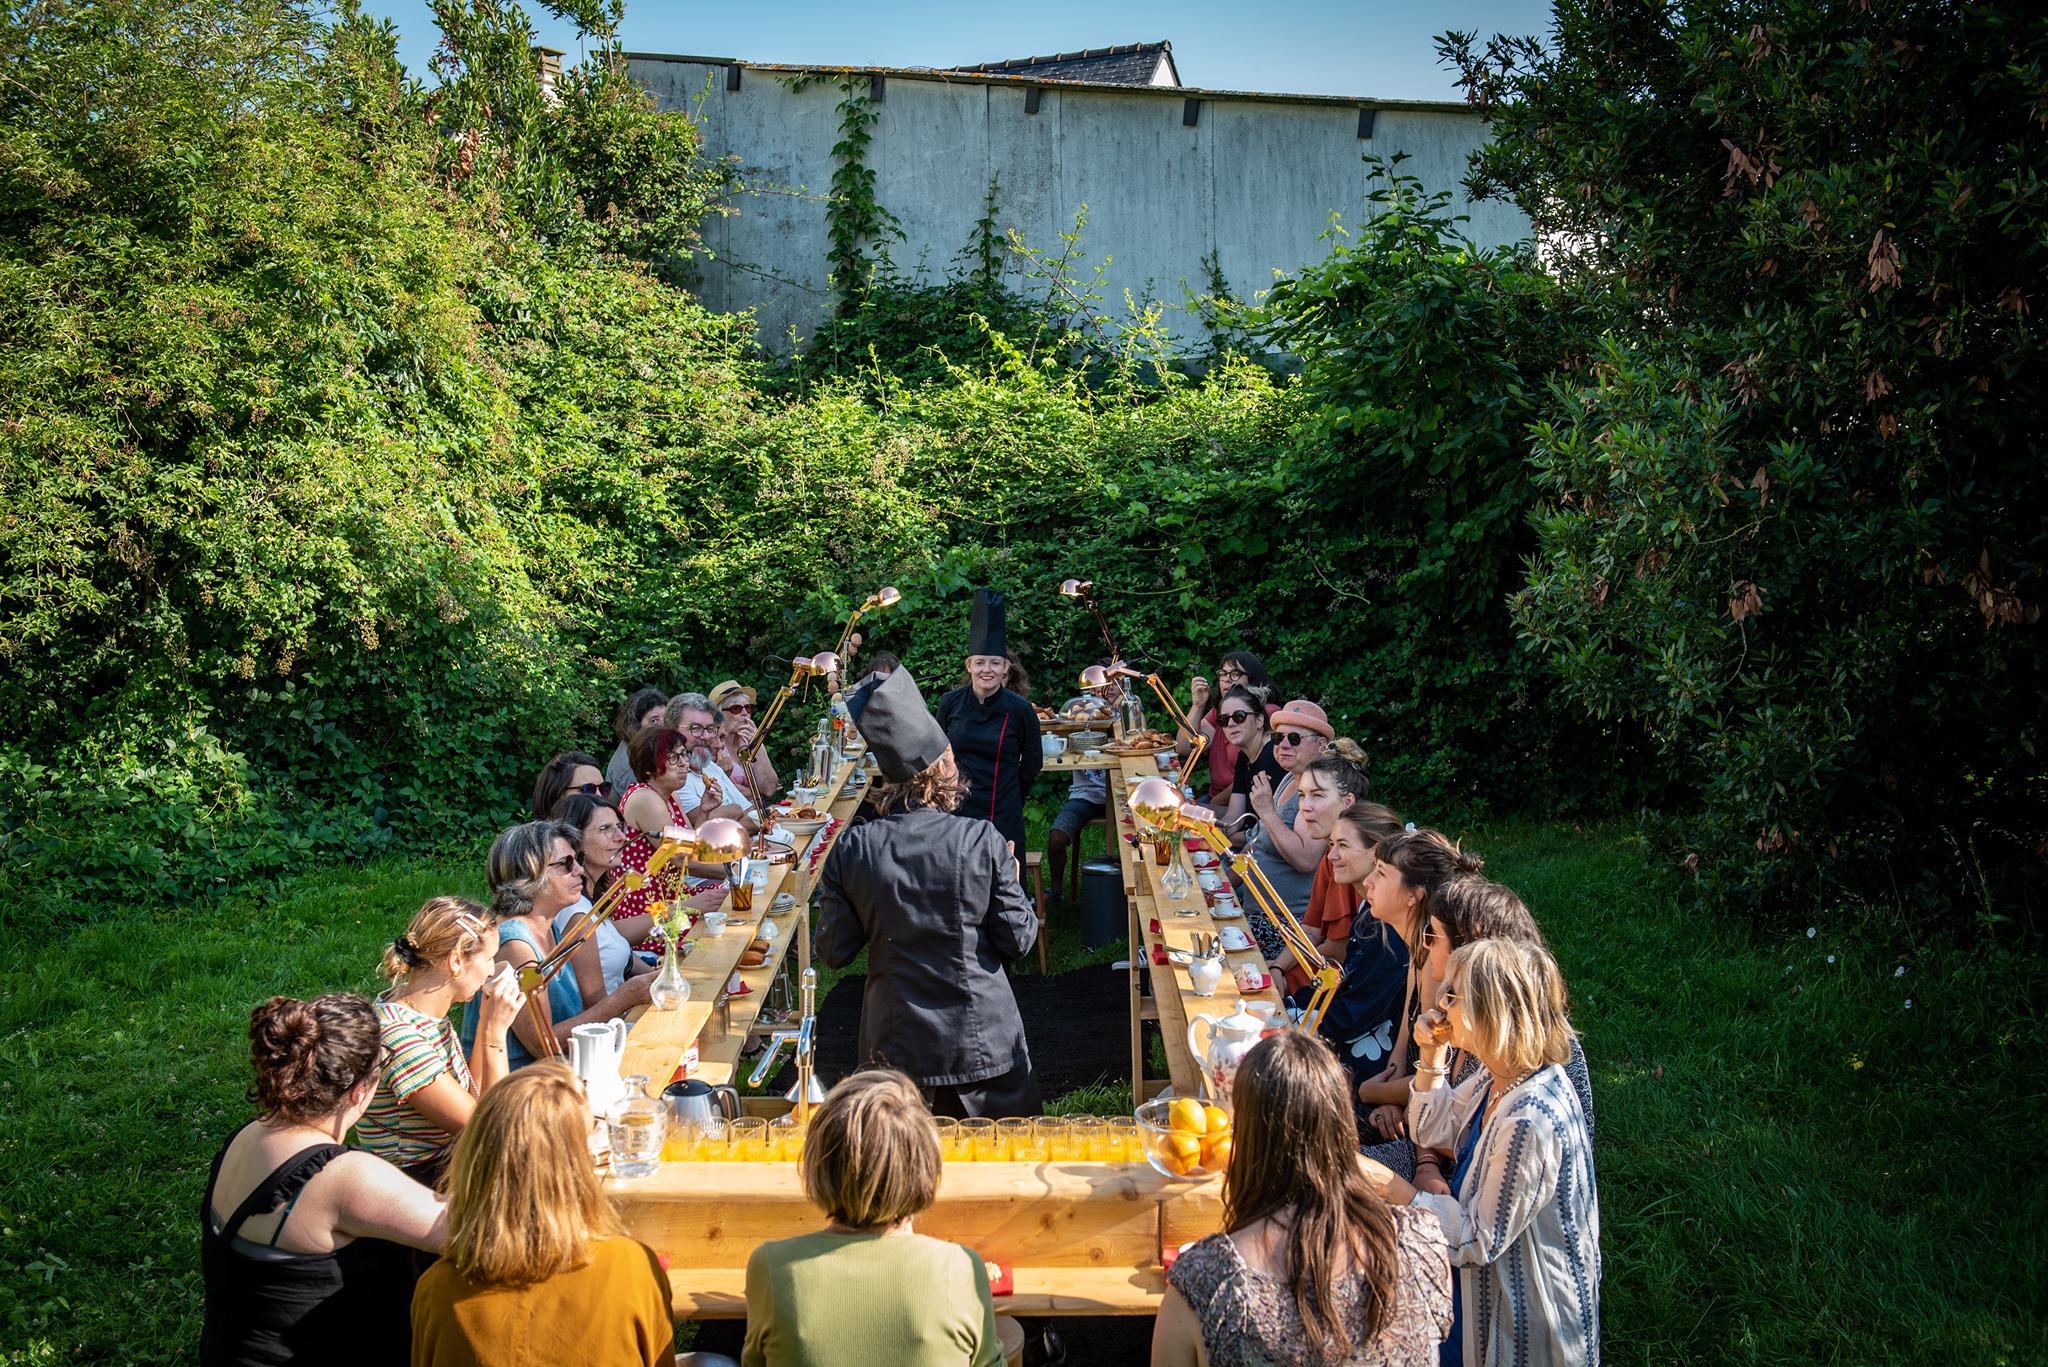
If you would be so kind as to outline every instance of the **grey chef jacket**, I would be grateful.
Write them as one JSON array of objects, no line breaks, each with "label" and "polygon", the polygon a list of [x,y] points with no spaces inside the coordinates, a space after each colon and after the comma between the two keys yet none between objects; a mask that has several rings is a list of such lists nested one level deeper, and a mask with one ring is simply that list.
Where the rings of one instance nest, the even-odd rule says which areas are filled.
[{"label": "grey chef jacket", "polygon": [[913,808],[872,819],[845,831],[825,861],[820,878],[820,913],[814,943],[816,956],[831,968],[843,968],[867,946],[868,971],[859,1038],[861,1063],[882,1062],[904,1071],[924,1086],[965,1085],[997,1077],[1030,1063],[1022,1022],[1004,967],[1035,946],[1038,922],[1001,833],[990,823],[928,808]]}]

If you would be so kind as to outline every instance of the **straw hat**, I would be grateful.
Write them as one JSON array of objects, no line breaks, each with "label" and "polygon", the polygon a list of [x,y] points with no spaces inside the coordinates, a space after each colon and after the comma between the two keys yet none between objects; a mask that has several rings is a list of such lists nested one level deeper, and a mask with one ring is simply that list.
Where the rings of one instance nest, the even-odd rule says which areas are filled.
[{"label": "straw hat", "polygon": [[727,701],[736,696],[743,696],[750,706],[757,704],[758,696],[755,689],[741,684],[735,680],[729,679],[718,684],[710,690],[707,696],[714,708],[722,712]]}]

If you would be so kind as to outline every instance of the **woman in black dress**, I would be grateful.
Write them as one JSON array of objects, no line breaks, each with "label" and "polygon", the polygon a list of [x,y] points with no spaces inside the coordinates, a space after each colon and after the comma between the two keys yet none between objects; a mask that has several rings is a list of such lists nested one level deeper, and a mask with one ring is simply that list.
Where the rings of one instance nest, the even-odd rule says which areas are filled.
[{"label": "woman in black dress", "polygon": [[418,1272],[446,1240],[445,1200],[382,1159],[341,1142],[371,1102],[379,1078],[380,1028],[375,1008],[362,996],[335,992],[307,1002],[276,996],[252,1012],[250,1031],[259,1117],[232,1136],[215,1159],[202,1202],[202,1266],[205,1300],[199,1360],[208,1367],[406,1362],[410,1354],[410,1306]]},{"label": "woman in black dress", "polygon": [[1012,845],[1012,852],[1021,860],[1027,843],[1022,801],[1042,767],[1041,731],[1036,712],[1030,702],[1005,686],[1011,670],[1005,637],[1005,596],[997,591],[975,591],[965,683],[941,697],[937,710],[939,725],[945,731],[967,788],[957,814],[991,821]]}]

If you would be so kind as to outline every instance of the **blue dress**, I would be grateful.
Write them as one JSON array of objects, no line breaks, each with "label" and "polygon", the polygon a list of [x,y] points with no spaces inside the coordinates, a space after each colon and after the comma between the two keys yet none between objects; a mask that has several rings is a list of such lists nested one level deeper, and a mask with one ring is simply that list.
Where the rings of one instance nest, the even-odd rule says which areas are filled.
[{"label": "blue dress", "polygon": [[[565,967],[548,984],[548,999],[552,1020],[559,1022],[580,1015],[586,1009],[572,969]],[[537,959],[544,959],[546,955],[523,924],[514,919],[498,922],[501,946],[507,941],[520,941],[532,948]],[[482,990],[465,1004],[459,1033],[465,1054],[474,1046],[475,1027]],[[508,1030],[506,1038],[509,1068],[516,1070],[534,1061],[534,1055],[529,1052],[515,1032]]]}]

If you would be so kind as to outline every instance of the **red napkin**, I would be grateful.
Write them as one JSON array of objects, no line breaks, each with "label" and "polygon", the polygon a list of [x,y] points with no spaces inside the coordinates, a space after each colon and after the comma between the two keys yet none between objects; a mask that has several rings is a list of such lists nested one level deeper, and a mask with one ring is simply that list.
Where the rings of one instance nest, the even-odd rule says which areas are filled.
[{"label": "red napkin", "polygon": [[1014,1291],[1014,1267],[984,1260],[984,1264],[989,1279],[991,1295],[999,1297],[1012,1295]]},{"label": "red napkin", "polygon": [[1184,848],[1191,852],[1208,852],[1211,848],[1204,839],[1194,836],[1186,836],[1183,841]]},{"label": "red napkin", "polygon": [[1151,949],[1151,961],[1156,966],[1163,966],[1168,962],[1166,949],[1163,944],[1152,944]]},{"label": "red napkin", "polygon": [[1148,923],[1148,928],[1151,934],[1156,936],[1162,933],[1161,923],[1157,918],[1153,918]]}]

